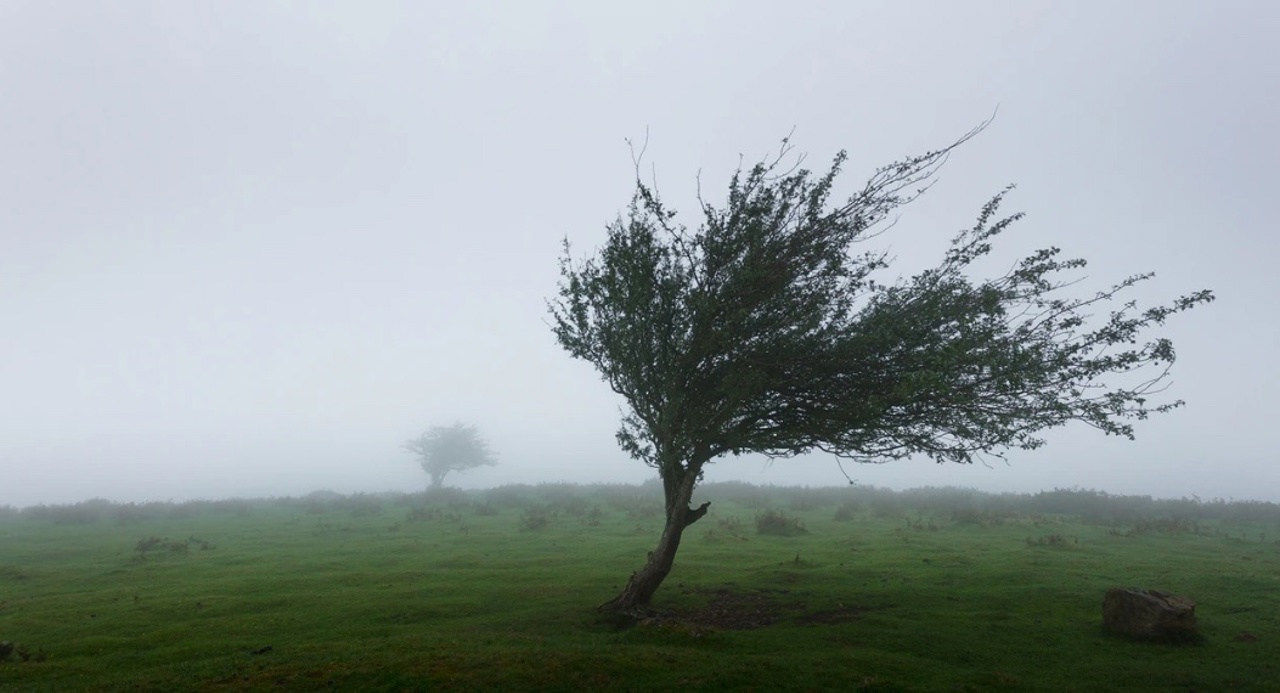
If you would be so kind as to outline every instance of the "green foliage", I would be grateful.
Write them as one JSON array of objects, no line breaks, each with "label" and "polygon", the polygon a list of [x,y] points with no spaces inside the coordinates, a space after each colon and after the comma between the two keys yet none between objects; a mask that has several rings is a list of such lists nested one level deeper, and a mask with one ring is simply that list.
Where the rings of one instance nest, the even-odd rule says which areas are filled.
[{"label": "green foliage", "polygon": [[434,426],[420,436],[407,442],[404,447],[419,458],[421,466],[431,476],[431,489],[439,490],[447,473],[496,464],[496,458],[475,426],[459,422],[449,426]]},{"label": "green foliage", "polygon": [[744,538],[744,527],[742,521],[736,517],[728,517],[718,520],[717,525],[718,529],[731,536]]},{"label": "green foliage", "polygon": [[1112,530],[1113,534],[1121,536],[1139,536],[1152,533],[1177,534],[1196,534],[1204,531],[1196,521],[1183,517],[1161,517],[1155,518],[1143,519],[1124,531]]},{"label": "green foliage", "polygon": [[462,519],[461,515],[437,506],[418,506],[410,509],[405,518],[405,522],[437,522],[441,521],[450,522],[460,522]]},{"label": "green foliage", "polygon": [[893,212],[917,198],[952,150],[980,132],[984,124],[948,147],[882,167],[842,203],[831,199],[847,154],[839,152],[825,174],[781,164],[791,153],[786,139],[778,156],[733,174],[722,205],[699,198],[702,218],[695,231],[679,223],[653,188],[638,180],[627,214],[609,225],[607,240],[594,256],[576,262],[565,238],[558,297],[548,302],[557,341],[574,357],[588,361],[627,403],[617,438],[622,449],[657,470],[663,483],[668,520],[657,548],[619,596],[601,608],[641,609],[670,571],[681,531],[705,515],[708,505],[692,509],[690,497],[708,462],[752,452],[783,458],[817,450],[865,463],[923,455],[940,462],[966,463],[1013,448],[1034,449],[1044,444],[1043,431],[1078,420],[1109,434],[1133,438],[1133,423],[1183,404],[1149,400],[1163,389],[1176,353],[1169,339],[1147,335],[1172,315],[1214,300],[1206,289],[1146,309],[1126,301],[1101,321],[1090,315],[1153,275],[1138,273],[1091,295],[1067,294],[1085,260],[1062,258],[1057,246],[1034,251],[1001,276],[977,280],[970,270],[1023,215],[998,216],[1009,187],[984,204],[973,227],[957,234],[937,266],[909,278],[882,279],[891,262],[885,253],[855,252],[855,245],[878,235]]},{"label": "green foliage", "polygon": [[1172,344],[1163,337],[1140,342],[1144,334],[1176,313],[1213,300],[1205,290],[1145,310],[1127,302],[1095,325],[1088,314],[1152,275],[1137,274],[1091,296],[1072,298],[1062,294],[1074,281],[1063,275],[1085,267],[1084,259],[1062,259],[1054,246],[1030,254],[1001,277],[974,281],[967,271],[1022,214],[997,218],[1006,190],[984,205],[974,227],[957,234],[939,266],[895,283],[876,279],[890,265],[885,254],[851,252],[854,245],[877,234],[877,225],[899,207],[910,202],[954,148],[976,134],[976,130],[950,147],[883,167],[842,204],[829,201],[846,156],[840,152],[827,173],[815,177],[808,169],[779,170],[789,151],[732,176],[723,206],[703,202],[703,221],[695,232],[679,224],[652,189],[639,181],[627,217],[610,224],[608,240],[596,257],[575,264],[566,240],[559,299],[550,303],[556,337],[569,354],[590,362],[630,406],[617,437],[624,449],[670,478],[699,472],[703,464],[722,455],[755,452],[783,457],[817,449],[858,460],[881,461],[920,453],[941,461],[967,462],[1010,446],[1034,448],[1044,443],[1037,433],[1078,419],[1108,433],[1133,437],[1132,422],[1180,405],[1179,400],[1157,404],[1147,398],[1160,389],[1175,356]]},{"label": "green foliage", "polygon": [[857,516],[859,509],[857,505],[853,503],[846,503],[839,506],[836,510],[833,516],[833,520],[840,522],[847,522],[852,520]]},{"label": "green foliage", "polygon": [[800,518],[786,515],[778,510],[766,510],[755,517],[757,532],[764,535],[783,536],[789,537],[804,534],[808,532]]},{"label": "green foliage", "polygon": [[554,516],[554,512],[545,506],[541,505],[534,505],[525,509],[520,518],[519,527],[522,531],[533,531],[545,529],[551,522]]},{"label": "green foliage", "polygon": [[176,540],[165,537],[154,536],[139,538],[134,548],[137,560],[142,561],[152,552],[186,555],[189,549],[193,546],[200,550],[211,550],[216,547],[210,542],[193,536],[183,540]]},{"label": "green foliage", "polygon": [[1068,537],[1061,534],[1051,534],[1049,535],[1043,535],[1035,539],[1029,537],[1025,540],[1029,547],[1038,546],[1061,547],[1065,547],[1071,544],[1078,544],[1078,538],[1074,537]]}]

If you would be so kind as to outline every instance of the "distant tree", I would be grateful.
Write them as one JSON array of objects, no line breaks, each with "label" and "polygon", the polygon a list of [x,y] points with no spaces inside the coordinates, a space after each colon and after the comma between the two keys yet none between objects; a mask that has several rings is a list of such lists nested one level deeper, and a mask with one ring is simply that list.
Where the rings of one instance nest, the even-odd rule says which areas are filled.
[{"label": "distant tree", "polygon": [[623,449],[657,470],[664,486],[666,521],[656,548],[604,610],[642,612],[672,567],[683,531],[706,514],[710,503],[689,506],[706,464],[722,456],[754,453],[785,458],[816,450],[858,462],[881,462],[916,455],[963,464],[1014,447],[1031,450],[1042,445],[1041,431],[1079,420],[1109,434],[1133,438],[1132,421],[1182,405],[1181,400],[1154,404],[1147,397],[1162,390],[1176,352],[1168,339],[1138,340],[1170,315],[1213,300],[1211,291],[1195,292],[1164,305],[1139,310],[1131,300],[1095,321],[1089,313],[1152,275],[1139,273],[1090,296],[1067,298],[1062,273],[1086,266],[1082,259],[1061,259],[1055,246],[1032,253],[1001,276],[976,282],[966,271],[1021,214],[996,219],[1007,189],[984,205],[973,228],[959,232],[937,266],[911,277],[881,282],[877,273],[891,265],[886,253],[853,253],[853,245],[888,230],[881,225],[895,209],[916,199],[952,150],[985,128],[985,123],[948,147],[881,168],[843,204],[827,204],[847,155],[839,153],[827,173],[817,177],[797,165],[781,170],[792,148],[785,139],[779,154],[732,176],[721,208],[699,198],[703,220],[691,233],[639,177],[627,215],[608,226],[608,239],[595,257],[575,263],[565,239],[559,295],[548,303],[556,339],[572,356],[589,361],[627,405],[617,437]]},{"label": "distant tree", "polygon": [[497,463],[495,455],[491,452],[475,426],[456,422],[453,426],[435,426],[417,438],[407,442],[404,448],[419,457],[422,468],[431,476],[431,489],[440,488],[446,475],[453,471],[461,471],[481,466],[491,466]]}]

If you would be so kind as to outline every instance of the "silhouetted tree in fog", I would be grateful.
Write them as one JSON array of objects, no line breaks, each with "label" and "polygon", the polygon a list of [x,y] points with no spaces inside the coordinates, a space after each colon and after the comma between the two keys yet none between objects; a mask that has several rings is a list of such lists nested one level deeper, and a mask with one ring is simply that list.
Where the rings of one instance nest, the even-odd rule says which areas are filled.
[{"label": "silhouetted tree in fog", "polygon": [[496,464],[496,458],[480,435],[476,426],[457,423],[451,426],[435,426],[417,438],[406,442],[405,449],[420,457],[421,466],[431,476],[431,489],[440,488],[445,477],[449,472]]}]

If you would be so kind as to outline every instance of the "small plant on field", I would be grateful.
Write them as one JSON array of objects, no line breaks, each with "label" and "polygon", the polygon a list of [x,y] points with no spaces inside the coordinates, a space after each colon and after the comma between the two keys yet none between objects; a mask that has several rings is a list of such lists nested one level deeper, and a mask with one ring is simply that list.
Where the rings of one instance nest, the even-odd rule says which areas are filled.
[{"label": "small plant on field", "polygon": [[489,517],[498,515],[499,511],[495,505],[489,502],[478,502],[471,507],[476,515]]},{"label": "small plant on field", "polygon": [[382,500],[376,496],[362,493],[358,493],[338,498],[331,501],[331,508],[348,511],[354,517],[380,516],[384,512]]},{"label": "small plant on field", "polygon": [[29,647],[20,643],[4,642],[0,644],[0,662],[4,662],[12,659],[16,659],[21,662],[45,662],[48,658],[48,654],[42,650],[37,649],[33,650]]},{"label": "small plant on field", "polygon": [[533,531],[547,528],[554,514],[544,506],[536,505],[525,509],[521,516],[519,523],[519,527],[521,531]]},{"label": "small plant on field", "polygon": [[916,531],[938,531],[939,527],[934,521],[932,517],[926,518],[922,515],[914,519],[908,518],[905,520],[907,528]]},{"label": "small plant on field", "polygon": [[557,499],[550,503],[550,507],[555,514],[563,514],[567,516],[581,519],[589,513],[591,506],[590,502],[585,498],[575,495],[571,495]]},{"label": "small plant on field", "polygon": [[350,532],[351,528],[350,525],[336,525],[326,522],[318,522],[312,533],[317,536],[340,532]]},{"label": "small plant on field", "polygon": [[853,520],[859,511],[857,505],[851,502],[846,502],[838,507],[833,516],[833,520],[841,522],[845,522]]},{"label": "small plant on field", "polygon": [[653,498],[645,496],[633,495],[629,496],[615,496],[608,499],[608,504],[615,509],[624,512],[629,519],[636,520],[656,517],[662,510],[662,502],[660,498]]},{"label": "small plant on field", "polygon": [[1047,525],[1061,525],[1065,523],[1062,517],[1054,516],[1046,516],[1038,514],[1033,514],[1031,517],[1032,522],[1036,527]]},{"label": "small plant on field", "polygon": [[213,501],[207,504],[208,511],[212,514],[226,514],[233,515],[237,517],[245,517],[249,515],[253,512],[253,505],[244,499],[233,498],[224,500]]},{"label": "small plant on field", "polygon": [[957,524],[983,527],[1003,525],[1006,515],[987,510],[982,510],[967,508],[959,508],[952,512],[951,520]]},{"label": "small plant on field", "polygon": [[147,554],[152,552],[163,551],[186,554],[190,544],[189,540],[180,541],[172,540],[167,537],[150,536],[139,539],[135,546],[136,558],[140,561],[146,560]]},{"label": "small plant on field", "polygon": [[466,491],[456,488],[448,487],[430,488],[421,495],[427,500],[433,503],[444,504],[452,507],[469,505],[471,500]]},{"label": "small plant on field", "polygon": [[470,498],[463,495],[450,496],[445,505],[451,510],[459,513],[471,510],[474,506],[474,502]]},{"label": "small plant on field", "polygon": [[166,510],[166,514],[169,519],[185,519],[194,517],[202,511],[201,504],[194,502],[186,502],[177,504],[168,503],[163,505]]},{"label": "small plant on field", "polygon": [[299,501],[305,511],[310,514],[325,514],[334,509],[335,504],[342,499],[341,495],[331,491],[321,490],[312,492],[299,499]]},{"label": "small plant on field", "polygon": [[446,511],[437,507],[418,506],[410,509],[406,517],[406,522],[446,521],[453,522],[458,522],[462,519],[460,515],[456,513]]},{"label": "small plant on field", "polygon": [[904,516],[906,511],[902,506],[899,499],[893,495],[884,493],[880,493],[872,496],[869,500],[868,505],[873,516],[878,519],[896,519]]},{"label": "small plant on field", "polygon": [[1173,518],[1161,518],[1141,520],[1126,531],[1120,531],[1112,528],[1108,533],[1113,536],[1119,536],[1132,537],[1155,533],[1175,535],[1186,534],[1201,534],[1201,528],[1197,522],[1184,518],[1175,517]]},{"label": "small plant on field", "polygon": [[727,517],[719,520],[717,524],[718,528],[730,535],[741,537],[745,536],[745,528],[743,523],[739,517]]},{"label": "small plant on field", "polygon": [[22,510],[23,516],[38,519],[48,520],[56,524],[94,524],[105,518],[114,505],[110,501],[100,498],[96,498],[70,505],[36,506],[29,507]]},{"label": "small plant on field", "polygon": [[165,504],[159,503],[138,504],[132,503],[126,503],[113,506],[110,511],[111,516],[117,524],[124,524],[152,519],[163,516]]},{"label": "small plant on field", "polygon": [[781,536],[794,536],[807,533],[807,530],[799,518],[788,516],[776,510],[767,510],[757,515],[755,520],[758,534]]},{"label": "small plant on field", "polygon": [[1078,538],[1074,537],[1068,538],[1060,534],[1051,534],[1042,536],[1034,540],[1029,537],[1025,539],[1028,547],[1040,546],[1065,547],[1069,543],[1078,544]]},{"label": "small plant on field", "polygon": [[798,512],[805,512],[814,510],[819,508],[824,504],[822,499],[806,494],[797,493],[790,498],[788,505],[791,510]]},{"label": "small plant on field", "polygon": [[738,517],[727,517],[722,519],[718,520],[716,528],[709,530],[704,536],[705,539],[712,541],[721,540],[747,541],[745,534],[745,525]]},{"label": "small plant on field", "polygon": [[528,502],[528,493],[529,487],[524,485],[506,485],[485,490],[481,496],[486,503],[501,508],[514,508]]},{"label": "small plant on field", "polygon": [[387,503],[392,507],[408,507],[423,503],[425,499],[425,493],[397,493],[390,496]]}]

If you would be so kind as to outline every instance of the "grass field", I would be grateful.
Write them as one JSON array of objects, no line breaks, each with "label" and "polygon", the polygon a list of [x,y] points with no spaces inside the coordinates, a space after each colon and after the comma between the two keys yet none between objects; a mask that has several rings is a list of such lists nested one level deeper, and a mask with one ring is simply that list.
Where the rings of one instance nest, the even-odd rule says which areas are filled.
[{"label": "grass field", "polygon": [[[388,496],[315,494],[298,499],[121,505],[100,502],[0,511],[0,639],[17,645],[0,667],[0,690],[563,690],[596,689],[955,691],[1280,691],[1280,505],[1117,498],[1089,491],[1060,491],[1028,496],[991,496],[951,488],[898,493],[877,489],[768,489],[719,483],[697,494],[713,501],[710,514],[687,532],[674,570],[655,600],[659,615],[635,625],[602,619],[592,608],[614,594],[657,539],[661,503],[654,487],[504,487],[483,492]],[[1196,599],[1203,642],[1180,646],[1133,643],[1103,633],[1101,625],[1102,594],[1113,585],[1164,589]]]}]

